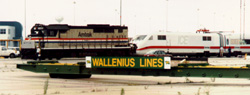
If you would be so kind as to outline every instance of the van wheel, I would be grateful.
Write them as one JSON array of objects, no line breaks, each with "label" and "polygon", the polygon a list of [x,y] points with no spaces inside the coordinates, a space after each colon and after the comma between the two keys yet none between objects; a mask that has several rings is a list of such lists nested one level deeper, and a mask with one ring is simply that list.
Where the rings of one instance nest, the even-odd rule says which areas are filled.
[{"label": "van wheel", "polygon": [[11,58],[15,58],[15,55],[14,54],[10,54],[9,58],[10,57]]}]

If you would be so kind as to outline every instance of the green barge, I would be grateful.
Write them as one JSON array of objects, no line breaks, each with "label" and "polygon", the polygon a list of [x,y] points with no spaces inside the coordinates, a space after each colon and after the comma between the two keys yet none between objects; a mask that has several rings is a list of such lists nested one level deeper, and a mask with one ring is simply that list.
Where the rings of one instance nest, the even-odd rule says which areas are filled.
[{"label": "green barge", "polygon": [[151,76],[159,76],[182,77],[207,77],[230,78],[250,78],[250,65],[242,66],[243,67],[237,66],[212,66],[207,63],[201,63],[189,64],[183,63],[176,66],[171,66],[171,61],[169,57],[87,57],[83,62],[73,63],[60,63],[57,61],[28,61],[27,64],[17,64],[17,68],[33,72],[40,73],[49,73],[51,78],[90,78],[92,74],[111,75],[130,75]]}]

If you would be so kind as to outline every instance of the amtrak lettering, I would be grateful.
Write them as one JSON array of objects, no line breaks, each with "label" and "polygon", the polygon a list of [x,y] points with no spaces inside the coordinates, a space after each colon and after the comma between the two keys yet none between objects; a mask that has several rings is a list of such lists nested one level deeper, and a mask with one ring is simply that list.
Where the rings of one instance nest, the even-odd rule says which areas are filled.
[{"label": "amtrak lettering", "polygon": [[91,37],[93,35],[90,33],[83,33],[79,32],[78,37]]}]

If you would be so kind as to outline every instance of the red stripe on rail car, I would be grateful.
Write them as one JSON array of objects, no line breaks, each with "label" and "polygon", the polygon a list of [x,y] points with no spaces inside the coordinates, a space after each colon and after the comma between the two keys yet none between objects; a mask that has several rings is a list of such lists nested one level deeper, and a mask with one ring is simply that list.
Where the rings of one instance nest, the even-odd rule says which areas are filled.
[{"label": "red stripe on rail car", "polygon": [[[31,40],[37,40],[41,39],[48,40],[128,40],[128,38],[31,38]],[[25,38],[25,40],[29,40],[29,38]]]},{"label": "red stripe on rail car", "polygon": [[218,46],[210,46],[210,49],[220,49],[220,47]]},{"label": "red stripe on rail car", "polygon": [[225,46],[223,48],[225,49],[229,49],[229,47],[232,49],[236,48],[233,46]]},{"label": "red stripe on rail car", "polygon": [[250,49],[250,46],[240,46],[240,49]]},{"label": "red stripe on rail car", "polygon": [[142,48],[136,50],[140,50],[151,49],[158,49],[156,48],[161,49],[204,49],[204,46],[149,46]]},{"label": "red stripe on rail car", "polygon": [[[154,49],[204,49],[204,46],[148,46],[146,47],[144,47],[136,50]],[[240,49],[250,49],[250,46],[240,46]],[[232,49],[235,49],[235,46],[233,46],[226,46],[222,48],[227,49],[229,49],[229,47]],[[220,47],[218,46],[210,46],[210,49],[220,49]]]}]

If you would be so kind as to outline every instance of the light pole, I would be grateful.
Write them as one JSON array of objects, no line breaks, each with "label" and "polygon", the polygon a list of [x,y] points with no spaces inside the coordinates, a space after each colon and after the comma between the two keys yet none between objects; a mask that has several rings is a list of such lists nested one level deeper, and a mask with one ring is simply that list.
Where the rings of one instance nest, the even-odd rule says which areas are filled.
[{"label": "light pole", "polygon": [[247,0],[244,0],[244,6],[243,4],[244,9],[243,12],[244,10],[243,15],[243,39],[245,39],[245,1]]},{"label": "light pole", "polygon": [[120,27],[122,24],[122,0],[120,0]]},{"label": "light pole", "polygon": [[75,6],[76,2],[75,1],[73,2],[74,6],[74,26],[75,24]]},{"label": "light pole", "polygon": [[168,0],[166,0],[166,31],[168,31]]},{"label": "light pole", "polygon": [[26,0],[24,0],[24,40],[26,37]]},{"label": "light pole", "polygon": [[242,0],[240,0],[240,41],[242,38],[242,32],[241,34],[242,30],[241,31],[242,27],[241,29],[242,26],[242,21],[241,23],[242,19],[241,16],[242,18]]}]

